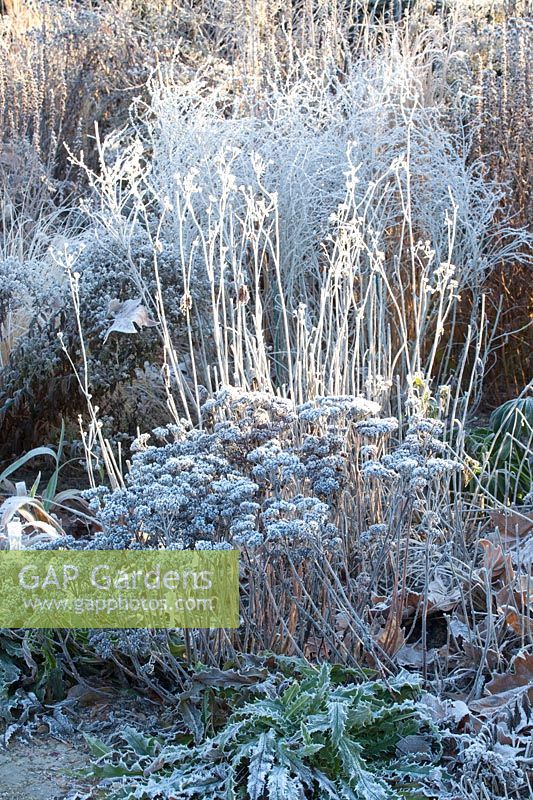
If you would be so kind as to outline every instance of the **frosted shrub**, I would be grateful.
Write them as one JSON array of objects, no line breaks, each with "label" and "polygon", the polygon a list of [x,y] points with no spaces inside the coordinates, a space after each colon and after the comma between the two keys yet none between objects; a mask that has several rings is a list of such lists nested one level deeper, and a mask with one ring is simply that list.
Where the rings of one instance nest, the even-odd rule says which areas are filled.
[{"label": "frosted shrub", "polygon": [[[125,301],[147,296],[156,290],[151,244],[140,228],[132,231],[127,247],[118,248],[108,235],[94,230],[63,240],[63,244],[50,241],[53,257],[48,253],[20,260],[11,257],[0,263],[0,276],[4,276],[0,293],[0,321],[25,320],[23,332],[13,339],[0,380],[0,415],[6,430],[6,438],[29,434],[39,418],[41,433],[45,426],[59,426],[62,414],[72,419],[86,404],[76,384],[69,361],[61,348],[64,343],[77,369],[83,366],[78,325],[67,275],[61,264],[64,260],[66,246],[74,261],[83,336],[86,344],[91,391],[94,401],[98,405],[108,433],[134,432],[139,424],[153,425],[168,419],[161,367],[163,359],[163,343],[157,325],[137,336],[112,335],[105,338],[113,319],[113,306]],[[173,263],[163,255],[159,259],[159,278],[165,286],[166,316],[176,338],[185,332],[181,308],[183,293],[182,283]],[[196,303],[205,300],[205,288],[197,282],[192,292]]]}]

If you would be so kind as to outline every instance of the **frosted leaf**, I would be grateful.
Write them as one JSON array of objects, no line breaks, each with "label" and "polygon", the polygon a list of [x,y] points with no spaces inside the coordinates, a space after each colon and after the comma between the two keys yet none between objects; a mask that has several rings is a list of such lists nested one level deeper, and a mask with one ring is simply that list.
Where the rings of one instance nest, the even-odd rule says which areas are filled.
[{"label": "frosted leaf", "polygon": [[147,308],[142,303],[141,299],[131,299],[117,306],[114,300],[110,305],[110,310],[115,313],[115,318],[112,324],[107,331],[104,340],[104,344],[112,332],[125,334],[138,333],[138,330],[144,327],[155,327],[158,323],[150,318]]}]

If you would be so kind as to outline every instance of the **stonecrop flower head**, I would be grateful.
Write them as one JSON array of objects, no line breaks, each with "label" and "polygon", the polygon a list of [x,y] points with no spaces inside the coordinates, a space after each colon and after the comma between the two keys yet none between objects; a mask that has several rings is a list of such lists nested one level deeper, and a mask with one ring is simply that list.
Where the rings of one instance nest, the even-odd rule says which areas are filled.
[{"label": "stonecrop flower head", "polygon": [[[156,428],[150,436],[143,434],[136,439],[124,488],[112,492],[101,488],[86,493],[103,530],[84,545],[90,548],[196,548],[284,546],[299,550],[315,546],[325,551],[339,545],[340,534],[337,522],[339,493],[348,486],[355,459],[350,448],[360,448],[364,440],[392,434],[398,427],[397,420],[376,418],[380,406],[359,396],[318,397],[296,408],[290,400],[261,392],[247,392],[234,387],[224,387],[202,405],[203,425],[201,430],[178,424]],[[368,473],[373,461],[364,466]]]}]

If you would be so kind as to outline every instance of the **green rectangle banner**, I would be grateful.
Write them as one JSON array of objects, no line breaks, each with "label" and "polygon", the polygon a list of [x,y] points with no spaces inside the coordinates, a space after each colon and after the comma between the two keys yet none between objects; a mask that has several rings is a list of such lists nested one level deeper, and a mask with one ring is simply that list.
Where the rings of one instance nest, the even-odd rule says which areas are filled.
[{"label": "green rectangle banner", "polygon": [[42,551],[19,550],[0,552],[0,628],[237,628],[239,624],[239,553],[235,550],[174,551],[160,550],[146,550]]}]

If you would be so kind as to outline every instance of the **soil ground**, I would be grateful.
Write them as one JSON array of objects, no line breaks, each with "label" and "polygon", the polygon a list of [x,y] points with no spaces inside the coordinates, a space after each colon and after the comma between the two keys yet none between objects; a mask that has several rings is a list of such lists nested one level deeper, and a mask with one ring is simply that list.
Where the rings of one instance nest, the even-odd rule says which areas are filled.
[{"label": "soil ground", "polygon": [[65,800],[69,797],[74,797],[77,791],[89,788],[86,782],[75,775],[76,771],[88,766],[90,759],[88,751],[81,737],[76,736],[72,743],[65,743],[51,738],[34,736],[30,742],[15,740],[7,749],[0,751],[0,800]]},{"label": "soil ground", "polygon": [[[108,700],[88,702],[85,694],[70,706],[69,719],[72,725],[72,734],[60,739],[50,734],[47,723],[39,725],[38,719],[32,730],[31,737],[17,734],[11,738],[7,747],[2,747],[2,734],[0,729],[0,800],[79,800],[85,796],[94,784],[82,774],[91,764],[91,756],[83,734],[90,734],[104,739],[126,725],[153,733],[158,730],[161,722],[161,706],[129,691],[119,691]],[[106,796],[105,790],[100,789],[96,796],[101,800]]]}]

